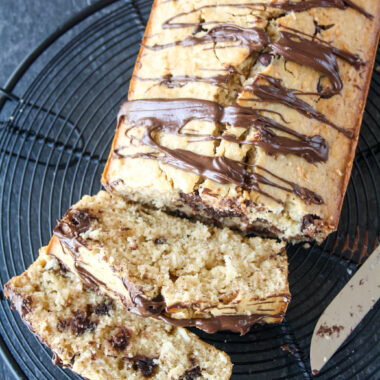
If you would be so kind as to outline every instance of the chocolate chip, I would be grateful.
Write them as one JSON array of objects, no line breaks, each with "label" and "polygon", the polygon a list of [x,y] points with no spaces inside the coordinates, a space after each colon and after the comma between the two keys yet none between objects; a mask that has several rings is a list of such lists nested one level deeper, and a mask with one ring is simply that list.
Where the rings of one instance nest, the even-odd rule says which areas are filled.
[{"label": "chocolate chip", "polygon": [[140,370],[140,371],[144,377],[149,377],[153,375],[156,366],[158,365],[154,363],[154,359],[140,355],[137,355],[137,356],[127,359],[133,362],[133,369],[136,370]]},{"label": "chocolate chip", "polygon": [[163,237],[159,237],[161,238],[157,238],[154,240],[154,244],[158,245],[163,244],[164,244],[168,241]]},{"label": "chocolate chip", "polygon": [[272,55],[268,53],[264,53],[259,55],[258,60],[261,64],[265,66],[269,66],[272,60]]},{"label": "chocolate chip", "polygon": [[100,304],[99,304],[96,306],[94,311],[96,315],[109,315],[109,310],[113,308],[113,303],[111,302],[104,302]]},{"label": "chocolate chip", "polygon": [[96,327],[96,322],[91,322],[85,313],[81,311],[74,311],[74,317],[61,320],[57,323],[57,329],[61,332],[65,330],[70,330],[72,334],[77,336],[81,335],[85,332],[94,330]]},{"label": "chocolate chip", "polygon": [[78,209],[74,209],[76,210],[72,210],[71,215],[72,222],[76,227],[76,231],[79,233],[85,232],[90,228],[91,220],[95,218],[93,216],[89,214],[88,209],[82,209],[84,210]]},{"label": "chocolate chip", "polygon": [[311,225],[314,225],[315,221],[320,219],[321,218],[317,216],[312,214],[306,214],[308,215],[304,215],[301,227],[301,232],[302,232],[306,229]]},{"label": "chocolate chip", "polygon": [[28,296],[22,300],[21,310],[22,312],[22,317],[27,314],[31,312],[32,310],[32,297],[30,296]]},{"label": "chocolate chip", "polygon": [[179,380],[193,380],[198,378],[202,376],[202,372],[199,366],[197,366],[185,371],[185,372],[180,378]]},{"label": "chocolate chip", "polygon": [[324,31],[329,29],[335,25],[336,24],[322,25],[318,23],[318,22],[314,20],[314,24],[315,28],[314,36],[315,36],[321,32],[322,30]]},{"label": "chocolate chip", "polygon": [[144,300],[143,303],[145,303],[147,309],[151,314],[156,315],[161,313],[165,307],[166,306],[165,301],[162,295],[160,294],[159,294],[151,300]]},{"label": "chocolate chip", "polygon": [[118,331],[111,337],[110,342],[114,348],[118,351],[122,351],[123,350],[127,347],[129,340],[129,334],[126,328],[122,327],[120,327]]},{"label": "chocolate chip", "polygon": [[66,274],[68,271],[67,267],[62,263],[60,262],[58,262],[59,266],[59,269],[62,274]]}]

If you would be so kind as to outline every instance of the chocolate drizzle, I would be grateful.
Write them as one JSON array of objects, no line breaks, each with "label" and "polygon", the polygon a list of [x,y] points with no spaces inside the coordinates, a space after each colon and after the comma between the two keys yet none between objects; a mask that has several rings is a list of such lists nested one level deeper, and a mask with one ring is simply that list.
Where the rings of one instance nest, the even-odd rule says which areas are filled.
[{"label": "chocolate drizzle", "polygon": [[[270,76],[262,74],[258,74],[256,79],[252,84],[245,87],[247,90],[252,91],[254,95],[256,95],[258,99],[243,99],[248,101],[250,100],[281,103],[297,111],[310,119],[314,119],[330,126],[343,134],[349,138],[353,138],[353,132],[344,128],[338,126],[326,118],[326,116],[298,97],[295,95],[301,93],[300,91],[287,88],[282,85],[282,80],[274,78]],[[262,83],[263,79],[266,84]]]},{"label": "chocolate drizzle", "polygon": [[[258,128],[262,136],[262,140],[253,140],[251,145],[259,145],[273,153],[275,151],[282,153],[296,153],[314,162],[324,160],[327,154],[327,147],[325,141],[319,136],[308,138],[274,121],[259,114],[258,110],[237,106],[222,107],[216,103],[204,100],[190,99],[155,99],[153,100],[138,100],[124,103],[119,114],[119,118],[124,118],[133,126],[127,129],[126,134],[133,128],[137,126],[145,126],[144,133],[139,142],[154,149],[152,153],[139,153],[132,155],[126,155],[122,153],[122,146],[114,151],[116,157],[142,158],[158,160],[182,170],[188,171],[222,184],[235,184],[246,190],[254,190],[281,203],[279,199],[274,198],[261,188],[260,183],[292,193],[309,203],[321,204],[324,200],[317,194],[292,182],[286,180],[257,165],[253,165],[223,157],[211,157],[202,155],[182,149],[171,149],[163,146],[154,140],[153,133],[162,132],[186,136],[198,136],[182,132],[183,127],[191,120],[205,120],[233,126],[246,127],[253,126]],[[277,136],[266,127],[281,130],[301,139],[301,143],[282,136]],[[280,181],[279,185],[257,171],[261,171]],[[248,168],[256,169],[256,172],[248,171]],[[222,137],[220,138],[229,139],[233,137]],[[212,136],[206,137],[213,140]],[[244,139],[238,143],[244,143]]]},{"label": "chocolate drizzle", "polygon": [[[312,68],[324,74],[330,81],[332,85],[332,89],[328,89],[318,95],[325,98],[330,97],[339,93],[343,87],[339,72],[338,64],[335,57],[337,56],[344,60],[357,69],[364,65],[359,56],[333,46],[329,43],[292,28],[282,27],[289,31],[279,31],[280,37],[277,42],[271,42],[268,34],[264,29],[256,28],[244,28],[228,24],[221,24],[207,31],[205,35],[201,37],[188,36],[185,39],[165,44],[149,46],[145,45],[146,48],[152,50],[160,50],[176,46],[191,47],[195,45],[222,42],[238,42],[240,46],[248,47],[250,53],[255,52],[260,52],[265,48],[269,48],[270,52],[281,56],[286,60],[292,61]],[[184,75],[177,78],[174,82],[173,87],[183,85],[191,81],[192,78],[197,81],[211,82],[211,84],[218,84],[225,78],[215,77],[204,78],[193,76],[188,76]],[[165,84],[170,83],[170,75],[162,78],[157,78],[161,83]],[[268,52],[262,55],[268,59]],[[311,39],[307,39],[301,36],[311,37]]]},{"label": "chocolate drizzle", "polygon": [[269,44],[270,40],[267,34],[263,29],[257,28],[245,28],[229,24],[221,24],[208,30],[205,35],[198,37],[194,36],[190,36],[178,41],[165,44],[151,45],[153,46],[145,45],[145,48],[152,50],[160,50],[176,46],[189,47],[205,44],[223,42],[235,42],[239,43],[239,46],[243,46],[248,48],[250,53],[254,51],[259,51]]},{"label": "chocolate drizzle", "polygon": [[213,333],[224,330],[229,330],[233,332],[237,332],[243,335],[247,333],[252,325],[256,323],[263,323],[264,318],[284,318],[282,313],[274,315],[268,314],[236,315],[228,315],[214,316],[207,318],[195,318],[179,319],[171,317],[166,314],[168,308],[164,299],[161,295],[151,300],[148,300],[143,296],[130,284],[123,279],[123,283],[130,297],[130,301],[133,306],[129,305],[126,305],[130,311],[141,316],[146,317],[152,316],[166,323],[179,327],[196,327],[208,333]]},{"label": "chocolate drizzle", "polygon": [[[362,66],[366,65],[365,64],[358,55],[345,50],[334,47],[332,44],[313,35],[308,34],[287,26],[281,25],[281,28],[293,32],[287,37],[292,38],[299,38],[301,41],[312,42],[301,37],[302,36],[309,37],[313,41],[317,41],[316,46],[323,45],[323,48],[327,49],[328,53],[333,54],[339,57],[344,60],[351,65],[357,70]],[[323,26],[324,31],[330,28],[334,25]],[[322,29],[322,26],[316,24],[316,30]],[[319,54],[314,52],[312,54]],[[325,62],[324,64],[326,67],[327,65]],[[302,57],[300,61],[302,63]],[[321,59],[320,57],[315,59]]]},{"label": "chocolate drizzle", "polygon": [[306,11],[311,9],[320,7],[325,8],[335,8],[343,10],[351,8],[365,16],[366,18],[373,19],[373,16],[367,12],[362,8],[350,0],[304,0],[306,1],[294,2],[296,1],[277,2],[268,4],[268,6],[281,9],[287,11],[299,12]]},{"label": "chocolate drizzle", "polygon": [[[320,136],[305,136],[261,114],[258,110],[237,106],[222,107],[215,103],[193,99],[164,100],[164,99],[134,101],[124,104],[119,115],[127,120],[133,126],[127,129],[126,134],[136,126],[145,128],[143,136],[137,143],[152,147],[152,152],[129,155],[122,154],[123,146],[114,151],[114,157],[155,159],[182,170],[188,171],[222,184],[235,184],[243,189],[256,191],[281,203],[279,199],[275,198],[263,190],[261,184],[291,192],[308,203],[322,204],[323,200],[319,195],[273,174],[264,168],[223,157],[212,157],[201,155],[182,149],[171,149],[162,145],[156,141],[155,134],[160,132],[196,138],[200,141],[225,140],[233,143],[258,146],[271,155],[279,153],[296,155],[311,163],[326,162],[328,158],[328,143]],[[271,55],[280,55],[286,60],[310,67],[321,73],[317,86],[316,93],[308,93],[284,87],[281,80],[265,75],[258,75],[252,85],[246,86],[257,97],[254,101],[274,102],[286,105],[310,119],[314,119],[326,124],[350,138],[355,137],[353,132],[337,125],[296,95],[317,95],[323,98],[328,98],[339,93],[343,87],[336,56],[358,69],[363,63],[358,55],[333,47],[330,43],[291,28],[285,27],[279,33],[280,37],[276,42],[272,42],[267,32],[260,28],[245,28],[217,21],[197,22],[178,22],[178,19],[191,15],[205,9],[218,7],[256,9],[276,8],[286,11],[302,12],[317,7],[335,8],[344,10],[349,7],[370,18],[367,12],[349,0],[310,0],[297,2],[291,1],[267,3],[215,4],[204,5],[187,12],[182,12],[171,17],[162,24],[162,28],[180,28],[195,27],[194,34],[178,41],[144,47],[151,50],[160,50],[176,46],[189,47],[205,44],[214,44],[214,49],[219,47],[215,43],[231,43],[248,48],[249,52],[261,52],[258,58],[265,66],[271,62]],[[191,120],[202,120],[235,127],[254,128],[258,131],[253,138],[249,139],[225,133],[220,136],[183,133],[182,128]],[[201,77],[188,75],[173,76],[169,74],[161,78],[137,78],[141,80],[153,80],[170,88],[183,86],[195,81],[219,85],[228,80],[228,76]],[[332,85],[324,89],[320,80],[325,76]],[[203,29],[205,25],[213,25],[209,30]],[[287,135],[278,135],[276,129]],[[131,141],[137,142],[135,137],[131,136]]]},{"label": "chocolate drizzle", "polygon": [[322,44],[315,41],[306,39],[293,33],[282,31],[280,34],[280,39],[276,42],[271,44],[271,49],[272,53],[280,55],[286,60],[296,62],[312,68],[320,72],[328,77],[332,85],[332,88],[320,94],[322,97],[330,97],[338,93],[342,90],[343,86],[339,73],[338,64],[335,57],[333,49],[327,45]]},{"label": "chocolate drizzle", "polygon": [[264,318],[284,318],[283,312],[275,315],[267,314],[237,315],[225,315],[215,316],[208,318],[200,318],[178,319],[170,317],[164,314],[157,315],[157,318],[169,324],[179,327],[196,327],[208,333],[212,334],[221,331],[227,330],[245,335],[250,329],[253,324],[260,323],[264,323]]},{"label": "chocolate drizzle", "polygon": [[130,297],[130,300],[133,306],[128,306],[131,311],[141,316],[146,317],[151,316],[155,316],[161,313],[165,310],[166,304],[162,296],[160,296],[152,300],[148,300],[140,294],[138,290],[134,286],[123,279],[123,284],[127,291]]},{"label": "chocolate drizzle", "polygon": [[247,333],[252,325],[256,323],[263,323],[264,319],[269,317],[274,318],[283,318],[283,314],[272,315],[268,314],[238,315],[227,315],[215,316],[208,318],[195,318],[179,319],[168,316],[165,312],[167,308],[166,304],[161,295],[154,300],[148,300],[134,290],[124,280],[123,282],[129,294],[133,306],[128,305],[129,310],[134,313],[144,317],[154,317],[166,323],[179,327],[196,327],[208,333],[215,333],[224,330],[229,330],[233,332],[237,332],[243,335]]},{"label": "chocolate drizzle", "polygon": [[221,86],[223,84],[227,84],[231,74],[229,73],[225,75],[217,75],[205,77],[201,77],[192,75],[174,75],[168,74],[162,77],[152,78],[142,78],[135,75],[134,78],[141,81],[151,81],[158,82],[159,85],[165,86],[169,88],[173,88],[182,87],[189,83],[199,82],[213,85],[217,86]]},{"label": "chocolate drizzle", "polygon": [[[294,154],[304,158],[309,162],[314,163],[327,161],[328,155],[328,144],[323,138],[317,135],[309,137],[293,130],[261,114],[260,110],[236,105],[224,107],[214,102],[194,99],[179,99],[173,100],[162,99],[132,101],[125,103],[119,113],[119,117],[124,117],[135,126],[146,125],[146,133],[141,142],[154,148],[158,148],[152,136],[152,132],[161,132],[196,138],[200,141],[215,140],[220,139],[242,144],[261,146],[268,154],[280,153],[285,154]],[[250,140],[242,139],[230,134],[225,134],[221,136],[190,134],[181,131],[188,122],[193,120],[202,120],[220,124],[249,129],[251,127],[257,129],[259,133],[255,138]],[[293,139],[275,134],[272,130],[277,130],[292,135]],[[127,133],[132,129],[128,128]]]},{"label": "chocolate drizzle", "polygon": [[205,9],[220,7],[243,9],[255,9],[262,10],[266,8],[273,8],[280,9],[287,12],[301,12],[316,8],[334,8],[343,10],[350,8],[355,10],[369,19],[373,19],[373,16],[367,12],[361,7],[357,5],[351,0],[308,0],[298,2],[289,0],[290,1],[268,3],[264,2],[258,3],[248,2],[237,4],[226,3],[205,5],[186,12],[182,12],[169,18],[162,24],[162,28],[166,29],[175,28],[181,28],[211,24],[217,24],[218,22],[191,23],[187,22],[174,22],[179,18],[193,14]]},{"label": "chocolate drizzle", "polygon": [[[81,279],[84,284],[89,287],[94,289],[98,289],[99,285],[106,287],[106,284],[100,281],[96,278],[89,272],[80,265],[76,259],[74,255],[73,257],[74,263],[74,267],[77,274]],[[69,247],[70,252],[72,252],[70,248]]]}]

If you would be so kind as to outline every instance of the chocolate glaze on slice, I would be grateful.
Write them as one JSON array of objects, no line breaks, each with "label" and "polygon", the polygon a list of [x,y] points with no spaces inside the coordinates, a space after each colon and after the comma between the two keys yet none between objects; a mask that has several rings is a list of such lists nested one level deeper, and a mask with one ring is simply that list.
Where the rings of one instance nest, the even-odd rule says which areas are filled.
[{"label": "chocolate glaze on slice", "polygon": [[66,245],[69,247],[72,252],[77,253],[80,246],[85,246],[85,242],[80,236],[80,234],[86,232],[90,228],[92,220],[97,220],[96,216],[90,213],[88,209],[72,209],[70,208],[65,214],[62,219],[58,221],[58,223],[53,232],[60,238],[60,242],[64,240]]}]

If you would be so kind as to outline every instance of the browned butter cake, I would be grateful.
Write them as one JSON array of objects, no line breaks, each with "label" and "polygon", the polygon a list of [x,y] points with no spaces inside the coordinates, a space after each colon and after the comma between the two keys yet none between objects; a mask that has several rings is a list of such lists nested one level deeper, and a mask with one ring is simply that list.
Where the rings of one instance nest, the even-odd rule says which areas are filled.
[{"label": "browned butter cake", "polygon": [[203,342],[195,335],[185,329],[171,326],[150,318],[142,318],[127,311],[122,304],[103,295],[94,289],[87,286],[75,275],[69,271],[53,257],[46,254],[46,248],[43,248],[38,259],[25,273],[10,280],[5,286],[5,293],[25,323],[36,336],[53,351],[55,364],[67,367],[83,377],[92,380],[141,379],[180,380],[199,379],[226,380],[230,378],[232,367],[229,357],[224,353]]},{"label": "browned butter cake", "polygon": [[337,228],[343,199],[350,175],[379,35],[380,5],[379,0],[266,0],[249,1],[237,0],[155,0],[132,79],[127,102],[120,109],[117,129],[102,181],[108,191],[141,203],[247,231],[251,231],[294,241],[315,239],[320,241]]},{"label": "browned butter cake", "polygon": [[84,197],[67,211],[54,230],[55,235],[48,248],[48,253],[53,255],[72,271],[78,274],[84,281],[97,286],[110,296],[121,300],[129,310],[145,317],[151,316],[176,326],[195,326],[210,333],[225,329],[245,334],[254,323],[273,323],[282,321],[290,299],[287,277],[288,273],[287,260],[284,242],[279,243],[272,239],[247,238],[227,228],[220,228],[168,215],[162,211],[144,208],[140,205],[127,203],[123,198],[111,195],[103,190],[96,195]]}]

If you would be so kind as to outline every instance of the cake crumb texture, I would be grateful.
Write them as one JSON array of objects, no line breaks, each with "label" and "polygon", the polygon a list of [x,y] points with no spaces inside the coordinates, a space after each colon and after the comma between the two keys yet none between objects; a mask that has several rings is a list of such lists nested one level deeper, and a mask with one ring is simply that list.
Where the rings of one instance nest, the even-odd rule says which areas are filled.
[{"label": "cake crumb texture", "polygon": [[203,342],[193,334],[184,329],[171,326],[150,318],[142,318],[128,312],[120,302],[111,299],[88,287],[75,275],[53,257],[46,254],[46,248],[42,248],[39,257],[31,267],[21,275],[10,280],[5,286],[5,294],[30,330],[54,352],[54,363],[67,367],[85,378],[92,379],[170,379],[230,379],[232,366],[229,358],[226,354]]}]

